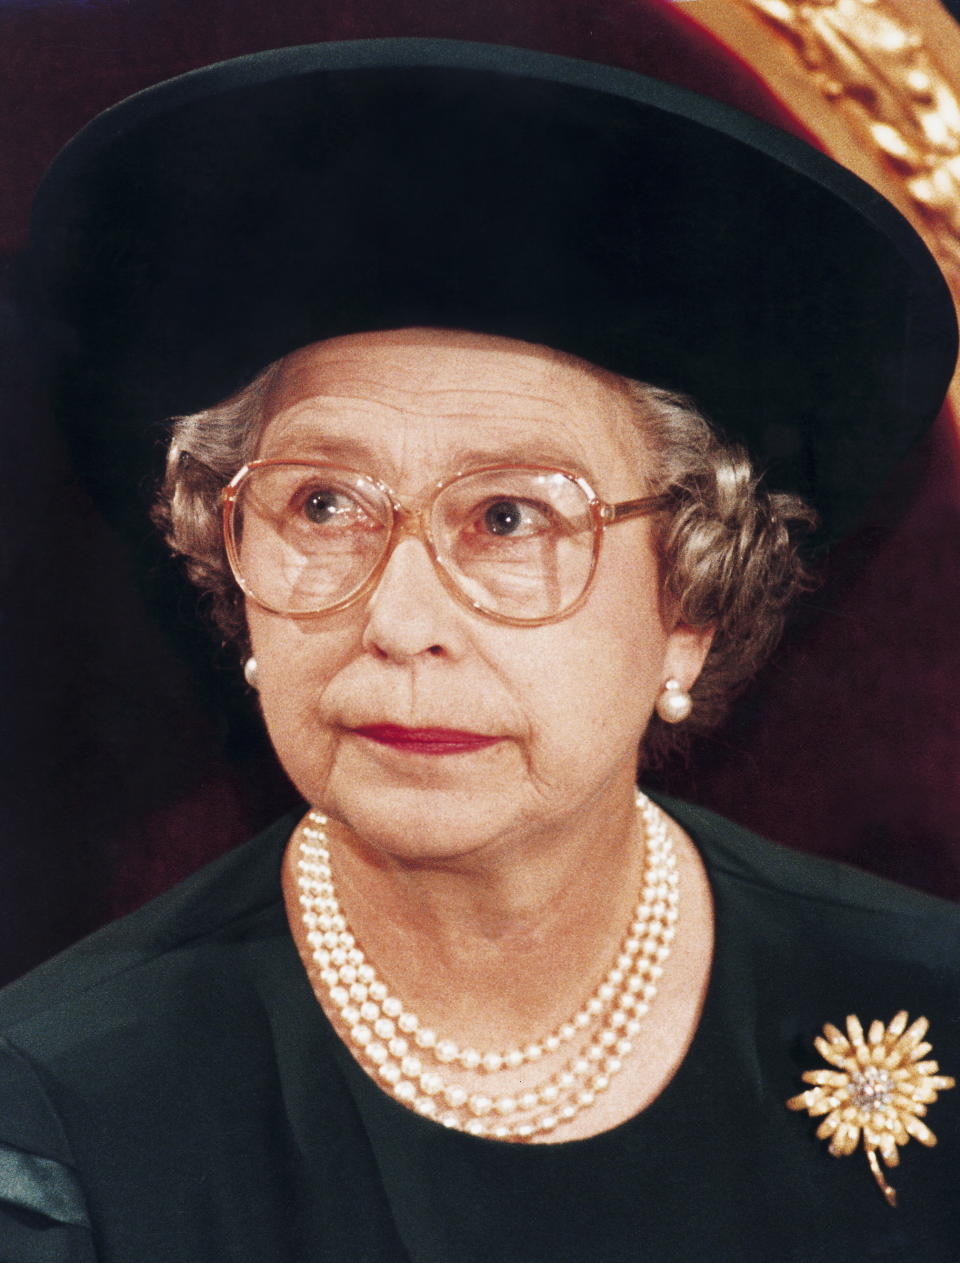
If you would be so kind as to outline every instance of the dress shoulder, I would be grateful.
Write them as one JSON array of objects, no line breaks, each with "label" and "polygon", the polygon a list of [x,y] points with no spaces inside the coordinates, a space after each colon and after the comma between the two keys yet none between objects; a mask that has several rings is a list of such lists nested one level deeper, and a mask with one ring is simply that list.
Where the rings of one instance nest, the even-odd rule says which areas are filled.
[{"label": "dress shoulder", "polygon": [[901,885],[838,861],[794,850],[763,837],[703,807],[656,794],[657,801],[691,834],[709,867],[734,880],[774,889],[789,897],[867,912],[939,920],[960,934],[960,904]]},{"label": "dress shoulder", "polygon": [[0,1238],[4,1263],[94,1263],[95,1258],[86,1203],[76,1172],[70,1147],[59,1118],[36,1069],[22,1053],[0,1037],[0,1100],[5,1104],[0,1115]]},{"label": "dress shoulder", "polygon": [[191,946],[227,934],[280,901],[279,870],[284,846],[299,815],[292,811],[249,842],[225,854],[137,910],[91,934],[0,991],[0,1036],[7,1034],[17,1043],[16,1031],[21,1025],[53,1024],[56,1011],[75,1008],[89,993],[112,987],[124,989],[136,986],[136,976],[158,959],[187,951]]}]

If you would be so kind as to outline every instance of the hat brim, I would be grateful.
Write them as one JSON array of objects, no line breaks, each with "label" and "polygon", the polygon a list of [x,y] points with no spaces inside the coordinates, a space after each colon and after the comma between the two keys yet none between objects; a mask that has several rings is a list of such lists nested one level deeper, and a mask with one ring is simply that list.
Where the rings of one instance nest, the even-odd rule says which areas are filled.
[{"label": "hat brim", "polygon": [[224,398],[271,360],[303,344],[344,333],[417,325],[456,327],[517,337],[572,352],[604,368],[690,393],[723,431],[747,444],[775,487],[799,491],[816,504],[827,538],[845,533],[940,406],[957,357],[953,303],[937,267],[908,222],[869,186],[802,142],[715,102],[628,72],[524,50],[433,40],[385,40],[311,46],[264,53],[193,72],[124,101],[88,126],[59,157],[38,194],[30,243],[35,295],[59,341],[61,410],[105,496],[143,479],[145,426]]}]

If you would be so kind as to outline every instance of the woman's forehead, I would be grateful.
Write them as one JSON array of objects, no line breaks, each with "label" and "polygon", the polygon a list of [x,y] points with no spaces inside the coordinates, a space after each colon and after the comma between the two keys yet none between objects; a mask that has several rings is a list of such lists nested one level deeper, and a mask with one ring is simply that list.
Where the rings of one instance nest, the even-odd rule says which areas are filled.
[{"label": "woman's forehead", "polygon": [[456,459],[465,466],[495,459],[557,465],[610,475],[610,467],[637,460],[637,441],[629,399],[622,379],[552,349],[510,339],[458,331],[415,329],[353,335],[318,343],[295,352],[285,359],[267,397],[267,421],[258,455],[310,454],[309,447],[333,459],[354,461],[369,454],[386,460],[395,455]]}]

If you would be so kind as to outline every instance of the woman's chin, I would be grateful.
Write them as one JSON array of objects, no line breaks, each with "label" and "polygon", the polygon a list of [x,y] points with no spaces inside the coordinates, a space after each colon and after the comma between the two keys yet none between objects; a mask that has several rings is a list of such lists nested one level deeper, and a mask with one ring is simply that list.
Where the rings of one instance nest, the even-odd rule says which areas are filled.
[{"label": "woman's chin", "polygon": [[523,809],[522,769],[514,747],[506,742],[469,752],[431,755],[393,750],[368,741],[350,740],[340,743],[321,786],[314,787],[306,776],[300,790],[313,805],[346,826],[363,842],[378,851],[408,860],[453,858],[471,853],[509,831]]},{"label": "woman's chin", "polygon": [[474,787],[407,785],[380,785],[373,793],[367,785],[350,782],[340,787],[333,781],[321,807],[332,819],[347,827],[360,844],[379,855],[405,863],[456,863],[495,849],[516,827],[521,805],[507,793],[488,787],[487,793],[478,796]]}]

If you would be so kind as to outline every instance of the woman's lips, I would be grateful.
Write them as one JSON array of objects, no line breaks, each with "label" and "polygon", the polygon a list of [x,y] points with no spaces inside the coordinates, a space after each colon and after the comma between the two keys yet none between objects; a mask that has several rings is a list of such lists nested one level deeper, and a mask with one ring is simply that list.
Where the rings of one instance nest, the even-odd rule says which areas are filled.
[{"label": "woman's lips", "polygon": [[499,742],[500,737],[459,730],[433,727],[425,728],[411,728],[390,724],[375,724],[352,728],[354,733],[383,745],[411,753],[434,755],[456,754],[478,750]]}]

